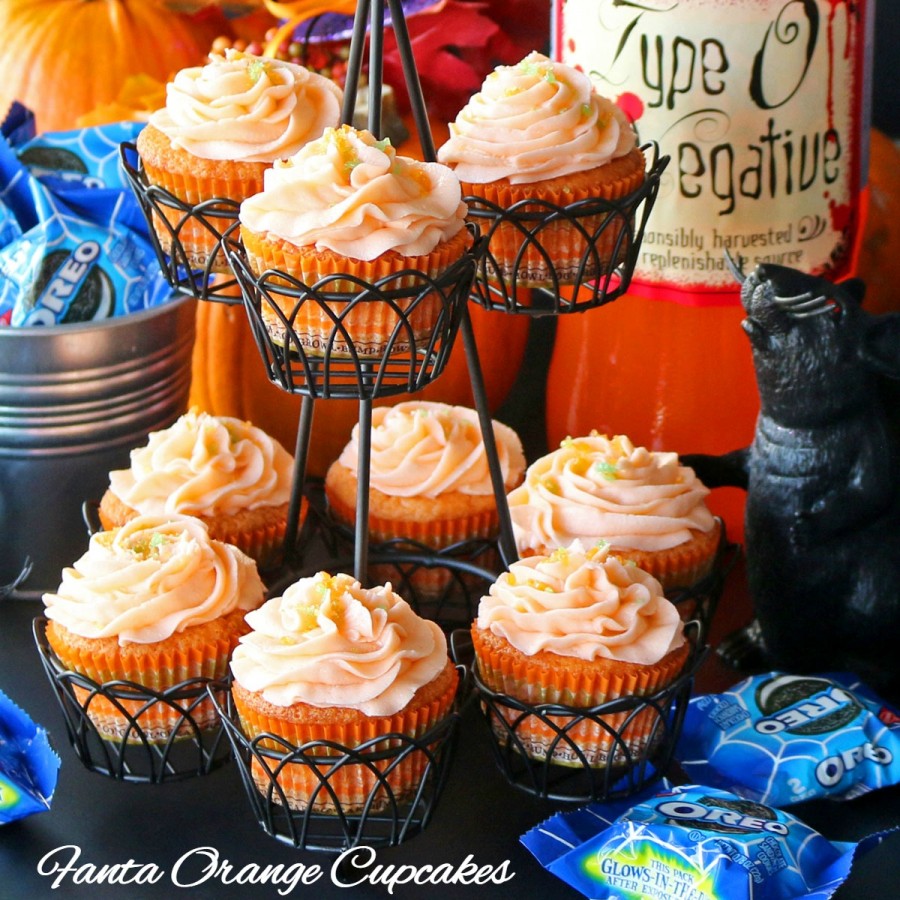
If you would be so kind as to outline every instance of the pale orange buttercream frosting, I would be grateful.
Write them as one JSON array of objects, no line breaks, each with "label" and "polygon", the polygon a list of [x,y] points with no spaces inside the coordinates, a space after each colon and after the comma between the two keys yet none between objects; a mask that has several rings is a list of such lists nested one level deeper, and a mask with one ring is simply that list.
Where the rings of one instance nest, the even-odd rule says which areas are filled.
[{"label": "pale orange buttercream frosting", "polygon": [[[491,495],[493,490],[477,412],[470,408],[429,401],[407,401],[388,407],[376,407],[372,414],[370,473],[370,485],[386,495],[402,497],[435,497],[451,491],[469,495]],[[504,484],[516,484],[526,466],[520,440],[512,428],[494,421],[493,428]],[[357,471],[359,426],[355,425],[338,462],[353,472]]]},{"label": "pale orange buttercream frosting", "polygon": [[147,445],[130,451],[130,469],[111,471],[110,488],[119,499],[142,514],[231,515],[240,510],[285,504],[289,500],[294,459],[277,441],[247,421],[225,416],[214,416],[194,408],[183,415],[169,428],[149,433]]},{"label": "pale orange buttercream frosting", "polygon": [[191,626],[204,624],[239,609],[254,609],[264,600],[264,587],[253,560],[231,545],[210,539],[205,524],[191,517],[138,516],[116,530],[94,533],[85,554],[63,573],[58,591],[43,596],[47,617],[75,634],[88,638],[118,637],[119,643],[151,643],[162,641]]},{"label": "pale orange buttercream frosting", "polygon": [[525,184],[592,169],[629,153],[636,145],[636,135],[625,115],[612,101],[596,93],[589,77],[578,70],[533,51],[516,65],[496,68],[449,126],[450,138],[438,151],[438,161],[451,165],[462,182],[481,184],[507,178],[511,184]]},{"label": "pale orange buttercream frosting", "polygon": [[245,617],[252,630],[241,638],[230,665],[236,682],[247,691],[257,692],[274,706],[287,707],[299,702],[314,706],[353,708],[368,716],[391,716],[408,704],[417,690],[434,679],[447,666],[447,645],[443,633],[435,623],[419,617],[406,602],[387,585],[365,589],[349,575],[320,573],[301,579]]},{"label": "pale orange buttercream frosting", "polygon": [[542,548],[568,546],[575,538],[590,541],[602,538],[618,549],[657,551],[669,549],[691,540],[692,531],[709,532],[716,523],[704,501],[709,492],[690,467],[681,465],[677,453],[652,451],[636,446],[625,436],[609,437],[592,432],[589,436],[564,440],[559,448],[535,461],[526,471],[524,483],[507,495],[517,546],[520,552]]},{"label": "pale orange buttercream frosting", "polygon": [[333,127],[341,121],[342,91],[329,79],[289,62],[256,56],[229,49],[224,56],[213,53],[208,64],[180,70],[167,86],[166,105],[151,116],[150,123],[167,136],[173,145],[203,159],[266,162],[296,153],[303,145],[321,136],[326,127]]},{"label": "pale orange buttercream frosting", "polygon": [[476,625],[506,639],[516,649],[530,656],[542,651],[585,660],[607,659],[650,665],[656,663],[684,642],[682,623],[677,610],[664,596],[659,582],[645,571],[610,554],[606,544],[598,544],[586,551],[577,540],[569,548],[556,550],[548,557],[532,557],[516,562],[491,586],[489,594],[480,600]]},{"label": "pale orange buttercream frosting", "polygon": [[277,161],[264,175],[264,191],[243,201],[239,221],[253,232],[279,238],[298,247],[316,246],[357,260],[372,260],[391,250],[410,257],[428,254],[441,242],[454,237],[463,228],[467,209],[462,201],[459,180],[448,167],[397,156],[388,139],[378,141],[369,131],[359,131],[346,125],[338,129],[327,129],[320,139],[309,144],[291,158]]}]

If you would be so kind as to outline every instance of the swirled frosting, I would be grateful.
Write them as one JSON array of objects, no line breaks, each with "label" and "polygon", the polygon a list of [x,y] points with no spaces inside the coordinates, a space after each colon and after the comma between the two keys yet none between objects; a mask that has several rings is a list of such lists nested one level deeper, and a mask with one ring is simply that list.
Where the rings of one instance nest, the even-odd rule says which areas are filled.
[{"label": "swirled frosting", "polygon": [[462,183],[490,183],[506,177],[512,184],[525,184],[592,169],[630,152],[636,146],[636,136],[624,113],[611,101],[596,93],[588,76],[569,66],[533,51],[516,65],[497,67],[449,126],[450,138],[438,151],[438,160],[452,166]]},{"label": "swirled frosting", "polygon": [[524,654],[531,655],[544,651],[585,660],[604,658],[647,665],[655,664],[684,641],[682,622],[674,605],[664,597],[660,583],[646,572],[609,554],[608,545],[597,545],[586,552],[577,540],[567,549],[558,549],[547,557],[532,557],[516,562],[491,586],[489,594],[480,600],[476,625],[504,638]]},{"label": "swirled frosting", "polygon": [[287,160],[280,160],[264,173],[264,191],[246,199],[240,209],[240,223],[256,233],[264,233],[297,245],[328,249],[345,257],[369,261],[392,249],[405,257],[429,254],[440,242],[452,238],[463,228],[467,207],[462,201],[459,180],[448,167],[397,156],[389,140],[378,140],[369,132],[345,125],[338,129],[326,129],[324,135]]},{"label": "swirled frosting", "polygon": [[250,610],[264,602],[264,587],[253,560],[231,545],[210,539],[205,524],[188,516],[140,516],[120,528],[93,534],[86,552],[72,567],[64,569],[58,591],[43,596],[47,616],[75,634],[88,638],[118,637],[119,644],[159,642],[193,625],[206,623],[239,609]]},{"label": "swirled frosting", "polygon": [[703,501],[709,492],[691,468],[681,465],[676,453],[654,452],[635,446],[626,436],[609,437],[592,432],[590,436],[564,440],[559,448],[535,461],[527,470],[524,483],[509,494],[508,498],[515,537],[520,552],[545,547],[565,547],[578,538],[590,541],[604,539],[617,549],[660,551],[691,540],[691,531],[709,532],[714,526],[714,518]]},{"label": "swirled frosting", "polygon": [[437,624],[420,618],[388,585],[365,589],[350,576],[321,573],[301,579],[246,617],[252,631],[241,638],[230,662],[235,681],[248,691],[258,692],[273,705],[285,707],[301,702],[318,707],[343,707],[356,709],[368,716],[390,716],[406,706],[418,689],[435,678],[448,663],[446,640]]},{"label": "swirled frosting", "polygon": [[167,86],[166,105],[151,116],[150,123],[165,134],[174,145],[204,159],[268,163],[297,152],[303,145],[321,136],[325,128],[337,125],[341,117],[342,92],[332,81],[300,66],[276,59],[259,57],[229,49],[224,56],[213,54],[208,65],[182,69]]},{"label": "swirled frosting", "polygon": [[166,514],[207,515],[216,513],[233,514],[239,510],[281,505],[289,500],[294,458],[275,440],[248,422],[235,418],[210,415],[195,408],[181,416],[171,427],[149,434],[147,445],[130,451],[130,469],[111,471],[110,488],[119,499],[142,514]]},{"label": "swirled frosting", "polygon": [[[376,407],[372,413],[370,485],[386,495],[404,497],[435,497],[451,491],[471,495],[490,495],[493,490],[477,412],[466,407],[423,401],[407,401],[388,407]],[[525,461],[520,440],[512,429],[498,422],[492,423],[504,484],[517,484],[525,468]],[[339,457],[339,464],[357,473],[359,425],[353,427],[350,440]]]}]

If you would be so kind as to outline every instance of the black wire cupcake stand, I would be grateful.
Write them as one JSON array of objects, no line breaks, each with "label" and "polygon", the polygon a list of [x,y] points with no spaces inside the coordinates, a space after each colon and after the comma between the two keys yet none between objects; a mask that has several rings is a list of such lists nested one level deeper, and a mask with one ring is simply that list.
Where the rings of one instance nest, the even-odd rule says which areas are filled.
[{"label": "black wire cupcake stand", "polygon": [[[437,277],[412,270],[372,283],[340,274],[309,285],[280,270],[254,272],[238,235],[238,205],[223,200],[191,207],[147,181],[133,144],[122,146],[122,164],[148,221],[162,269],[173,288],[205,301],[243,304],[269,379],[287,392],[302,396],[288,526],[284,542],[287,580],[302,574],[302,549],[298,544],[301,498],[317,487],[306,479],[306,462],[316,399],[342,398],[359,402],[357,519],[352,537],[311,502],[312,528],[320,528],[339,568],[350,563],[335,555],[352,543],[354,576],[365,585],[369,566],[391,565],[399,575],[398,585],[419,611],[436,619],[447,630],[470,623],[476,612],[474,600],[517,555],[477,348],[468,311],[468,301],[499,312],[536,316],[581,312],[610,302],[628,289],[647,222],[668,160],[650,143],[641,149],[650,165],[640,188],[620,200],[593,199],[561,207],[532,199],[505,210],[469,196],[471,247],[459,261]],[[227,686],[205,685],[218,711],[259,824],[268,834],[295,847],[336,851],[361,843],[381,845],[398,843],[426,826],[447,776],[463,697],[450,717],[418,741],[395,734],[391,750],[311,745],[294,748],[272,734],[249,739],[239,725]],[[488,689],[454,633],[454,660],[472,674],[465,693],[480,707],[492,738],[498,769],[521,791],[554,800],[586,801],[628,795],[661,776],[671,760],[695,673],[704,658],[708,625],[723,585],[730,545],[722,546],[713,576],[672,599],[700,622],[688,627],[695,649],[683,676],[652,697],[625,698],[588,710],[554,706],[529,706]],[[368,531],[372,404],[378,398],[419,391],[442,373],[458,331],[461,337],[500,517],[497,565],[475,565],[473,557],[491,550],[482,544],[450,548],[439,553],[407,541],[370,546]],[[380,135],[385,0],[360,0],[356,8],[341,121],[351,123],[369,28],[369,131]],[[428,764],[415,796],[396,798],[382,779],[374,792],[389,799],[344,810],[327,774],[347,765],[381,771],[406,753],[425,753]],[[436,153],[400,0],[387,0],[424,159],[434,162]],[[320,774],[317,792],[332,808],[323,814],[315,802],[293,809],[278,778],[285,766],[300,764]],[[581,235],[586,247],[582,258],[560,271],[541,239],[563,224]],[[575,723],[589,719],[608,735],[611,765],[593,766],[570,735]],[[352,320],[372,303],[391,309],[394,325],[376,348],[359,341]],[[199,271],[181,247],[180,235],[195,219],[216,237],[215,253]],[[536,759],[520,736],[521,724],[536,717],[557,734],[545,759]],[[425,601],[417,596],[416,579],[421,570],[447,569],[446,589]],[[501,229],[519,234],[522,245],[512,263],[500,261],[490,242]],[[639,748],[622,736],[631,722],[649,716],[654,723]],[[423,330],[415,310],[430,304],[432,322]],[[311,310],[321,326],[315,335],[302,323]],[[540,258],[540,278],[532,271],[535,254]],[[221,272],[222,258],[228,261],[230,276]]]}]

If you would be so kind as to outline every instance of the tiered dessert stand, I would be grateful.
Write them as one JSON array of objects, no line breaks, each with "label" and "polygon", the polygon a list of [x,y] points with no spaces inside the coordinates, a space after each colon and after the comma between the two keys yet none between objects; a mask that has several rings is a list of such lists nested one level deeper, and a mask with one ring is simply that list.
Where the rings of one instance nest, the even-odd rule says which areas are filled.
[{"label": "tiered dessert stand", "polygon": [[[145,180],[134,146],[123,146],[123,164],[151,226],[168,233],[171,249],[157,248],[160,263],[172,286],[205,301],[243,303],[269,379],[285,391],[303,396],[296,443],[294,479],[284,557],[285,569],[294,574],[302,563],[298,537],[301,503],[306,486],[306,461],[316,400],[334,397],[359,402],[357,518],[353,538],[353,572],[365,585],[370,561],[386,560],[398,565],[442,566],[455,572],[453,586],[490,583],[498,573],[473,566],[471,548],[454,548],[438,554],[408,544],[369,548],[368,522],[372,404],[375,399],[417,391],[441,375],[458,331],[461,335],[500,517],[499,552],[505,566],[517,559],[513,534],[482,373],[467,305],[470,300],[499,313],[541,316],[579,312],[610,302],[627,291],[645,227],[667,161],[652,144],[644,149],[651,162],[644,184],[630,196],[614,201],[596,199],[560,207],[532,200],[503,210],[476,198],[465,198],[481,227],[472,229],[473,247],[461,260],[435,279],[414,270],[370,284],[355,279],[358,293],[330,291],[333,275],[312,286],[275,270],[257,276],[250,270],[238,236],[237,220],[238,204],[218,200],[191,208]],[[336,850],[362,842],[375,845],[398,843],[426,825],[445,778],[460,712],[417,742],[393,735],[403,747],[389,751],[311,746],[291,748],[271,735],[250,742],[243,736],[226,697],[221,712],[259,822],[269,834],[296,847]],[[513,785],[536,796],[581,801],[629,794],[657,778],[669,763],[704,642],[704,626],[691,626],[697,654],[682,679],[652,698],[627,698],[589,710],[558,706],[528,707],[481,684],[473,665],[462,666],[475,682],[477,699],[493,735],[498,765]],[[290,809],[275,777],[284,765],[300,762],[328,772],[342,765],[391,766],[394,753],[424,752],[428,771],[416,798],[392,798],[388,809],[321,814]],[[385,0],[359,0],[354,21],[342,119],[351,123],[369,29],[369,131],[380,135]],[[517,229],[525,246],[534,248],[546,258],[549,278],[535,289],[517,270],[503,271],[488,249],[490,236],[501,226]],[[425,161],[437,158],[400,0],[387,0]],[[359,304],[386,303],[394,309],[398,323],[383,352],[371,357],[354,344],[347,318]],[[564,221],[585,235],[587,249],[576,270],[561,278],[541,244],[542,231]],[[534,715],[558,733],[554,746],[571,748],[572,765],[530,759],[517,736],[518,723]],[[573,718],[594,720],[613,742],[609,766],[591,769],[568,736]],[[181,229],[194,218],[219,237],[219,251],[202,271],[192,270],[178,240]],[[292,327],[303,304],[317,304],[333,323],[329,339],[315,348]],[[643,750],[636,757],[608,722],[629,723],[641,716],[653,719]],[[708,622],[722,582],[719,576],[679,597]],[[426,340],[416,338],[410,317],[418,304],[439,298],[438,324]],[[467,598],[460,614],[435,617],[447,628],[469,624],[475,613]],[[450,641],[457,661],[467,653],[464,636],[457,630]],[[283,336],[273,340],[265,320],[278,319]],[[268,772],[268,784],[259,789],[250,772]],[[285,296],[293,302],[293,314],[283,312]],[[323,776],[322,791],[328,794],[327,776]],[[221,274],[226,259],[231,273]]]}]

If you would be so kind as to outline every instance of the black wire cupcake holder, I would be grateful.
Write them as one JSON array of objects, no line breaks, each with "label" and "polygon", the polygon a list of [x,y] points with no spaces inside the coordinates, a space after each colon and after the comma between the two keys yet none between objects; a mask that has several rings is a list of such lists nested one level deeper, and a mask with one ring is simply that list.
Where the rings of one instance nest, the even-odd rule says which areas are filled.
[{"label": "black wire cupcake holder", "polygon": [[[652,161],[641,187],[619,199],[590,198],[562,206],[537,198],[528,198],[504,208],[478,196],[465,196],[470,220],[476,221],[488,243],[488,249],[480,260],[471,299],[488,309],[533,316],[542,316],[584,311],[610,302],[628,291],[643,237],[644,230],[659,190],[661,176],[670,160],[668,156],[659,157],[658,145],[652,142],[642,148]],[[552,249],[564,233],[581,251],[564,263]],[[518,250],[513,254],[502,249],[517,244]]]},{"label": "black wire cupcake holder", "polygon": [[[126,177],[147,222],[150,239],[163,275],[174,290],[198,299],[236,305],[242,302],[222,246],[223,236],[237,220],[240,204],[226,198],[214,198],[194,205],[184,202],[161,186],[150,184],[134,144],[126,142],[120,145],[120,161]],[[190,252],[187,248],[199,239],[207,249],[202,252]],[[192,239],[185,240],[184,235],[192,235]]]},{"label": "black wire cupcake holder", "polygon": [[[483,682],[476,662],[472,663],[473,696],[477,699],[490,736],[490,742],[497,766],[511,786],[527,794],[553,801],[579,802],[606,801],[631,796],[661,779],[671,765],[696,674],[709,649],[696,643],[701,631],[696,623],[688,623],[684,633],[694,648],[683,673],[670,684],[650,696],[626,696],[589,708],[559,704],[531,704],[492,689]],[[452,644],[455,659],[464,635],[454,634]]]},{"label": "black wire cupcake holder", "polygon": [[209,696],[223,690],[209,678],[190,679],[165,690],[155,691],[129,681],[113,681],[100,684],[81,674],[64,668],[46,639],[46,617],[36,617],[33,628],[34,638],[44,669],[63,714],[67,734],[77,756],[87,769],[120,781],[139,783],[161,783],[205,775],[228,762],[231,754],[216,707]]},{"label": "black wire cupcake holder", "polygon": [[[474,248],[436,277],[409,268],[371,283],[347,274],[326,276],[311,287],[284,271],[270,269],[258,275],[253,272],[242,248],[228,236],[225,244],[227,257],[240,287],[252,332],[270,379],[282,389],[317,399],[342,398],[367,400],[420,390],[439,376],[447,363],[472,281],[477,257],[483,244],[474,239]],[[361,332],[370,326],[365,320],[375,311],[388,321],[380,336]],[[352,291],[332,289],[336,285],[353,287]]]},{"label": "black wire cupcake holder", "polygon": [[[457,741],[460,716],[458,705],[429,731],[415,738],[398,732],[379,736],[351,748],[331,741],[314,741],[298,746],[277,735],[265,732],[248,739],[240,723],[227,682],[209,685],[210,695],[219,711],[253,812],[262,829],[274,839],[299,849],[339,852],[361,844],[375,848],[398,845],[427,828],[444,788]],[[360,795],[348,800],[344,785],[361,781],[371,786]],[[460,696],[467,672],[460,666]],[[290,788],[302,784],[302,798]]]}]

